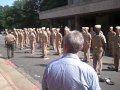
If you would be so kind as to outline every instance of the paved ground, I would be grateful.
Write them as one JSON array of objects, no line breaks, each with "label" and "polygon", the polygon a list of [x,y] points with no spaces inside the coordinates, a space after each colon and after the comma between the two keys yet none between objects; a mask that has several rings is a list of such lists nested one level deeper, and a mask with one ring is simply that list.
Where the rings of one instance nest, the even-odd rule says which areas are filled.
[{"label": "paved ground", "polygon": [[[41,88],[41,82],[44,70],[47,64],[54,59],[59,58],[57,57],[61,57],[53,54],[56,53],[52,50],[49,50],[49,54],[48,57],[50,58],[46,59],[40,58],[41,54],[41,50],[40,49],[36,49],[36,53],[33,55],[29,53],[28,54],[29,50],[30,49],[25,49],[27,50],[16,50],[15,53],[15,57],[11,59],[11,62],[13,62],[21,72],[21,73],[25,73],[26,77],[27,75],[33,77],[31,78],[27,77],[32,81],[38,86]],[[103,68],[102,77],[107,77],[111,78],[112,81],[115,82],[115,85],[109,85],[104,82],[105,83],[100,83],[102,90],[119,90],[120,88],[120,79],[119,75],[120,77],[120,72],[111,71],[107,69],[107,67],[113,65],[113,58],[106,56],[104,56],[103,59]],[[4,44],[3,36],[0,36],[0,55],[2,58],[6,58],[6,50]],[[83,57],[83,53],[81,53],[80,57]],[[92,65],[92,61],[88,64]]]},{"label": "paved ground", "polygon": [[28,79],[28,75],[26,79],[26,75],[20,72],[19,71],[17,67],[9,60],[5,60],[0,58],[0,90],[39,90],[39,89],[33,82]]}]

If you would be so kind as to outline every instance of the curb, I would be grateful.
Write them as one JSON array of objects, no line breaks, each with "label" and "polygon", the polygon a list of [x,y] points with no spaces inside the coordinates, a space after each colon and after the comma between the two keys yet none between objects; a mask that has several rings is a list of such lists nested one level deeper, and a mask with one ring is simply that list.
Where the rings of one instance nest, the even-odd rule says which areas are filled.
[{"label": "curb", "polygon": [[19,71],[17,67],[13,62],[12,64],[11,60],[0,59],[0,72],[1,74],[7,82],[9,84],[13,90],[41,90],[37,87],[39,86],[36,86],[34,82],[28,79],[28,77],[26,77],[22,72],[21,74],[20,69]]}]

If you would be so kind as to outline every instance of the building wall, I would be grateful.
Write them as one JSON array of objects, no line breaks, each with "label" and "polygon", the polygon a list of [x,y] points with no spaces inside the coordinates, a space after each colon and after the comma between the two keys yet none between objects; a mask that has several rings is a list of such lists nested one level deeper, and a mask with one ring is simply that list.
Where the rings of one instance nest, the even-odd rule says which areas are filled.
[{"label": "building wall", "polygon": [[[89,1],[89,3],[87,3],[76,5],[72,4],[74,5],[70,5],[54,9],[46,11],[40,12],[39,14],[39,18],[41,19],[56,18],[69,16],[74,15],[80,14],[79,15],[92,13],[103,12],[107,12],[105,11],[120,9],[120,0],[98,0],[95,2],[94,3],[90,2],[90,0]],[[91,0],[93,1],[95,0]]]}]

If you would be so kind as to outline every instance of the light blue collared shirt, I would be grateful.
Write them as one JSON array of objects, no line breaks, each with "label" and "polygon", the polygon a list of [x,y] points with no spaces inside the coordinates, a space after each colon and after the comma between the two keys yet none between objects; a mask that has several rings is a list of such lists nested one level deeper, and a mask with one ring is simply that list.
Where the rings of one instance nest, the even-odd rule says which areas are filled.
[{"label": "light blue collared shirt", "polygon": [[81,61],[80,60],[78,56],[74,54],[70,53],[66,54],[65,54],[60,58],[48,64],[48,65],[44,73],[43,79],[42,82],[42,86],[43,90],[101,90],[100,86],[99,85],[98,77],[95,71],[92,67],[85,63]]}]

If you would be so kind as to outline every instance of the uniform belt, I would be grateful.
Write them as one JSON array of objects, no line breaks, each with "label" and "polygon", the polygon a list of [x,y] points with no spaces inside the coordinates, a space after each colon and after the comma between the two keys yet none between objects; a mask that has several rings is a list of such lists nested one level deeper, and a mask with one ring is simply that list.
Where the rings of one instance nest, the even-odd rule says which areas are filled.
[{"label": "uniform belt", "polygon": [[14,41],[8,41],[10,42],[6,42],[9,44],[14,43]]},{"label": "uniform belt", "polygon": [[98,47],[95,46],[96,50]]},{"label": "uniform belt", "polygon": [[99,47],[95,46],[94,48],[96,49],[101,48],[103,47]]}]

